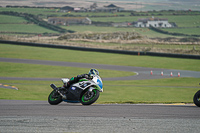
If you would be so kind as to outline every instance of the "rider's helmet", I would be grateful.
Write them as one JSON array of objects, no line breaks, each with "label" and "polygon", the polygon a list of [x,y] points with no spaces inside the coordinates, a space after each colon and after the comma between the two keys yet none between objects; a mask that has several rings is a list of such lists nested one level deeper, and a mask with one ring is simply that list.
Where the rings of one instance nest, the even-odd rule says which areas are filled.
[{"label": "rider's helmet", "polygon": [[99,73],[97,69],[90,69],[89,74],[90,75],[99,75]]}]

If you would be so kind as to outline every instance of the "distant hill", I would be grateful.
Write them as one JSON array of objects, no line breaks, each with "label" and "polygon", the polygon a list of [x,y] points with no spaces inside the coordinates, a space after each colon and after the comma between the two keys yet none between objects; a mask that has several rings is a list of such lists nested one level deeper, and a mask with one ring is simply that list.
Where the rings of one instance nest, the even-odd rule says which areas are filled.
[{"label": "distant hill", "polygon": [[39,1],[31,0],[1,0],[0,6],[4,7],[8,5],[15,6],[29,6],[56,7],[62,7],[66,6],[77,7],[90,7],[95,1],[97,4],[98,7],[107,6],[111,4],[121,7],[127,10],[143,11],[162,10],[199,10],[200,12],[200,0],[138,0],[122,0],[124,1],[118,0],[108,0],[104,1],[95,0],[91,1],[85,0],[69,0],[65,1],[61,0],[56,0],[58,1],[52,0]]}]

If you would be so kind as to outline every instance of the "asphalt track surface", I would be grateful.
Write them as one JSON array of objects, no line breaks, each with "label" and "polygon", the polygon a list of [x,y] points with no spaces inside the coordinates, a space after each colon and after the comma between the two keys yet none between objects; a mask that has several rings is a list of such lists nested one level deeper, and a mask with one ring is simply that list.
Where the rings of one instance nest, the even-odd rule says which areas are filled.
[{"label": "asphalt track surface", "polygon": [[[23,59],[5,58],[0,58],[0,62],[8,62],[17,63],[36,64],[44,65],[61,66],[72,67],[91,68],[104,69],[111,70],[115,70],[131,72],[136,72],[137,74],[137,75],[126,77],[105,78],[102,80],[136,80],[153,79],[166,78],[170,78],[171,76],[170,77],[171,72],[173,73],[173,77],[178,77],[178,73],[182,74],[181,75],[181,77],[191,77],[200,78],[200,72],[194,71],[177,70],[167,69],[149,68],[139,67],[125,66],[113,65],[97,64],[81,63],[69,62],[55,61],[37,60]],[[57,78],[26,78],[20,77],[22,78],[10,77],[0,77],[0,79],[7,80],[61,80]],[[162,77],[161,75],[161,71],[163,71],[164,75]],[[151,70],[153,73],[153,75],[150,75]]]},{"label": "asphalt track surface", "polygon": [[70,132],[78,132],[91,133],[95,132],[100,133],[118,133],[143,132],[154,133],[158,132],[191,133],[199,133],[200,131],[199,124],[200,126],[200,108],[193,105],[165,105],[123,104],[94,104],[90,106],[84,106],[77,104],[62,103],[58,105],[50,105],[45,101],[32,101],[4,100],[0,100],[0,133],[15,132],[24,132],[28,133],[37,132],[57,132],[61,133]]},{"label": "asphalt track surface", "polygon": [[[146,132],[151,133],[162,132],[187,133],[189,132],[196,133],[200,132],[199,124],[200,126],[200,108],[193,105],[165,105],[159,104],[155,105],[141,104],[94,104],[90,106],[83,106],[79,104],[62,103],[57,106],[49,105],[47,101],[40,101],[6,100],[0,100],[0,133],[27,132],[25,133],[40,132],[57,132],[61,133],[70,132],[76,132],[91,133],[95,132],[102,133],[113,133]],[[105,78],[102,80],[138,80],[147,79],[170,78],[170,72],[176,73],[180,72],[182,77],[199,77],[200,73],[192,71],[185,71],[161,69],[147,68],[138,67],[118,66],[111,65],[91,64],[67,62],[32,60],[20,59],[0,58],[0,62],[26,63],[31,64],[37,64],[61,66],[76,67],[91,68],[115,70],[118,70],[130,72],[138,72],[137,76],[110,78]],[[8,77],[7,80],[59,80],[61,79],[43,78],[23,78]],[[160,71],[164,71],[165,76],[160,76]],[[151,69],[155,73],[151,76],[150,74]],[[0,79],[6,79],[5,77],[1,77]]]}]

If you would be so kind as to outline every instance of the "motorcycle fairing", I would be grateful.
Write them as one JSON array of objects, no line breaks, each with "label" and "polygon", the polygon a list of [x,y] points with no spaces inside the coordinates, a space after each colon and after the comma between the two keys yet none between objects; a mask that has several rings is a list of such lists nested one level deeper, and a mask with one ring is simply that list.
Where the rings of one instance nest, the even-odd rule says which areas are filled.
[{"label": "motorcycle fairing", "polygon": [[80,98],[81,93],[86,89],[90,88],[91,86],[95,86],[94,88],[92,87],[92,89],[98,89],[100,92],[101,90],[102,89],[93,82],[91,81],[84,81],[76,83],[69,87],[71,88],[68,89],[69,93],[67,96],[69,100],[79,100]]},{"label": "motorcycle fairing", "polygon": [[98,75],[94,75],[92,81],[97,84],[95,85],[101,93],[102,91],[103,93],[103,84],[102,80]]},{"label": "motorcycle fairing", "polygon": [[78,100],[63,100],[64,102],[73,103],[80,103],[80,101]]},{"label": "motorcycle fairing", "polygon": [[80,96],[83,90],[84,89],[79,88],[81,87],[77,87],[73,85],[69,87],[71,88],[68,89],[67,99],[70,100],[80,100]]},{"label": "motorcycle fairing", "polygon": [[93,82],[89,81],[83,81],[78,83],[72,84],[74,85],[70,88],[73,89],[73,87],[77,87],[83,90],[84,90],[91,86],[95,86],[97,85]]}]

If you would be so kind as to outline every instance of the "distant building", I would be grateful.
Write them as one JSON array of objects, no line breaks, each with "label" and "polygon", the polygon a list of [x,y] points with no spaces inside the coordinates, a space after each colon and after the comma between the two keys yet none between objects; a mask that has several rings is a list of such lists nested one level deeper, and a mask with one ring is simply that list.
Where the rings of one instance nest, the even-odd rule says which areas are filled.
[{"label": "distant building", "polygon": [[158,27],[159,28],[160,27],[165,28],[163,27],[167,28],[172,27],[174,26],[168,22],[168,19],[154,18],[153,16],[152,18],[138,19],[139,20],[135,22],[132,24],[136,27],[152,27],[150,26],[154,27]]},{"label": "distant building", "polygon": [[90,25],[92,22],[89,18],[85,17],[52,17],[48,18],[48,23],[50,23],[56,25],[63,25],[78,24],[86,24]]},{"label": "distant building", "polygon": [[115,27],[127,27],[131,26],[131,23],[129,22],[117,22],[119,23],[115,22],[117,23],[112,23],[112,26]]},{"label": "distant building", "polygon": [[86,12],[88,10],[83,7],[77,7],[73,9],[75,10],[73,11],[78,12]]},{"label": "distant building", "polygon": [[113,4],[109,4],[111,5],[105,6],[103,7],[113,11],[119,12],[125,9],[120,7],[119,7]]},{"label": "distant building", "polygon": [[119,7],[113,4],[111,4],[107,6],[102,7],[98,7],[96,3],[95,3],[89,7],[91,8],[87,10],[90,10],[88,11],[99,12],[119,12],[123,10],[125,9],[120,7]]},{"label": "distant building", "polygon": [[74,11],[74,8],[69,6],[65,6],[65,7],[60,8],[60,12],[65,12]]},{"label": "distant building", "polygon": [[111,4],[107,6],[99,7],[98,8],[97,3],[93,3],[89,8],[79,7],[73,7],[67,6],[60,8],[60,12],[69,12],[73,11],[78,12],[119,12],[123,10],[124,10],[124,8],[116,6],[117,5]]}]

